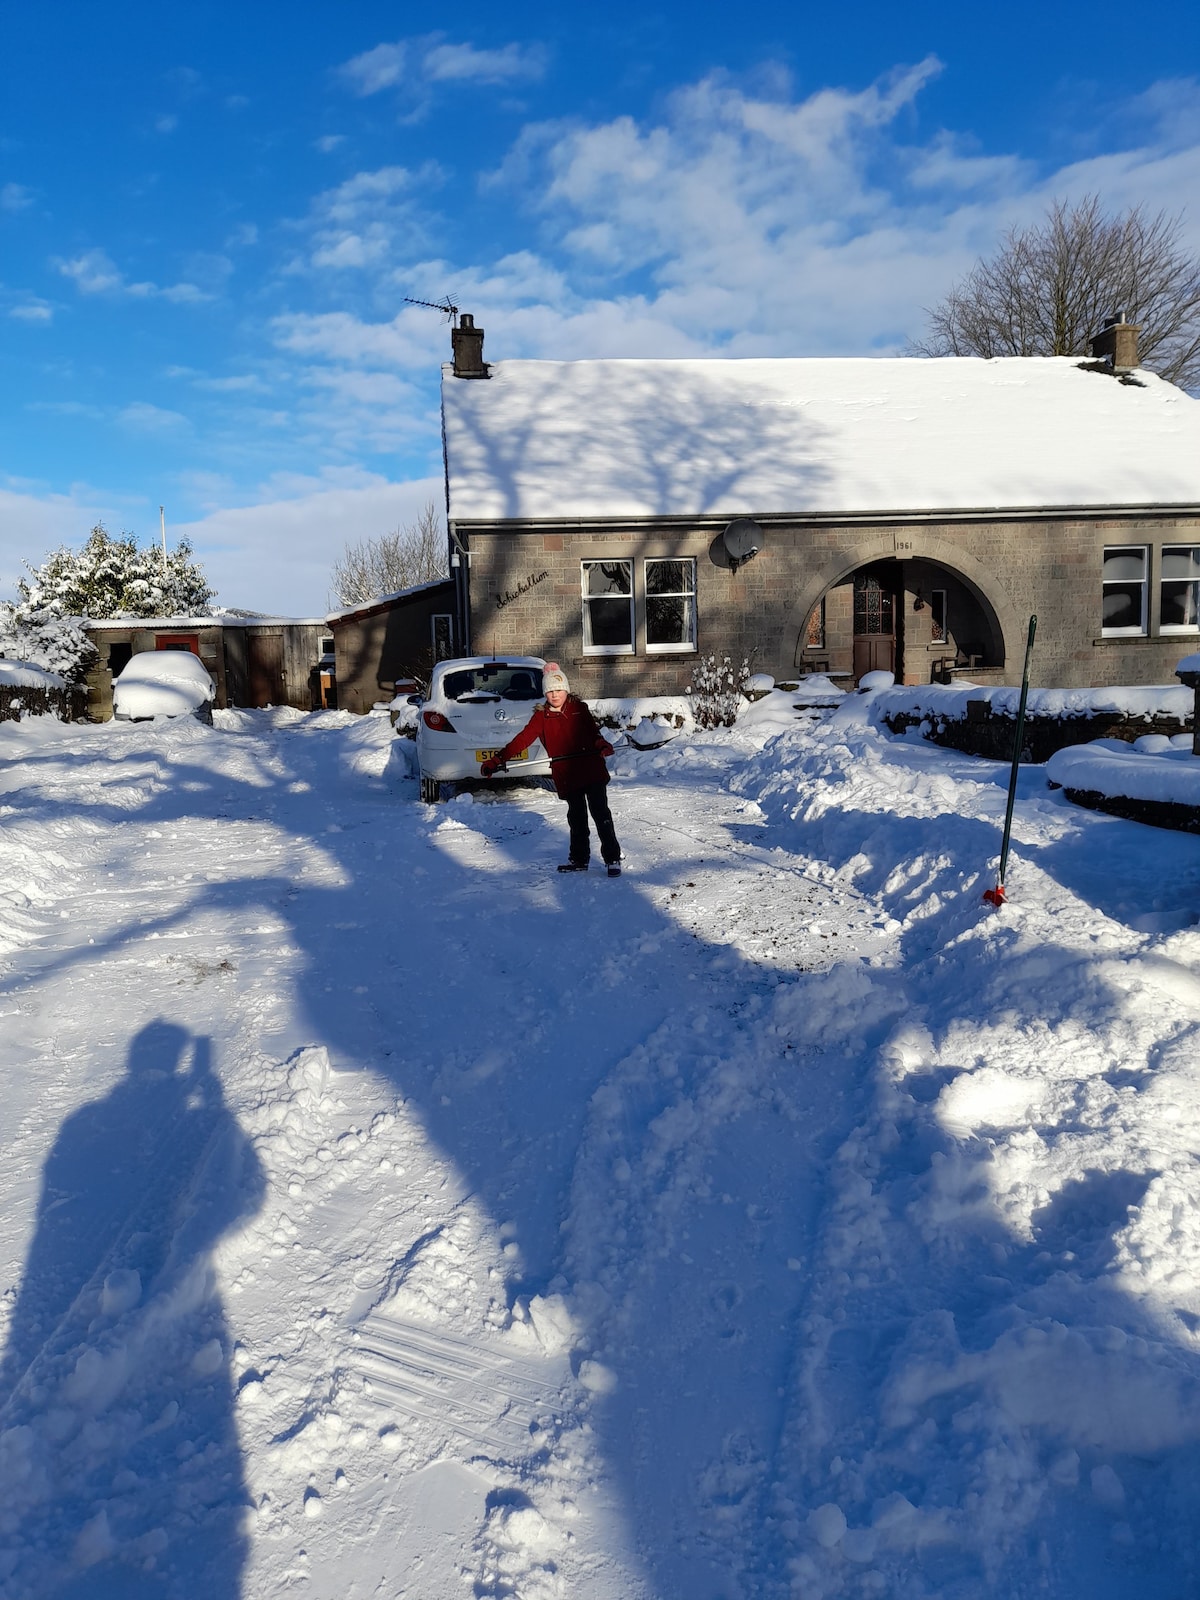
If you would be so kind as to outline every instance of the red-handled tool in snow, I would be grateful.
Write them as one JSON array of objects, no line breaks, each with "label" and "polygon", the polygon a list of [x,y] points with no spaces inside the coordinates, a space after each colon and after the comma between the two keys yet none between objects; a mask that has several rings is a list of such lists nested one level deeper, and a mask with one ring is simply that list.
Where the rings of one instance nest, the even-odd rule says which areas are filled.
[{"label": "red-handled tool in snow", "polygon": [[1030,660],[1036,632],[1037,618],[1035,614],[1030,616],[1022,684],[1016,720],[1008,794],[998,874],[995,887],[984,892],[983,899],[998,909],[1006,900],[1005,879],[1020,760],[1023,744],[1023,731],[1029,687]]}]

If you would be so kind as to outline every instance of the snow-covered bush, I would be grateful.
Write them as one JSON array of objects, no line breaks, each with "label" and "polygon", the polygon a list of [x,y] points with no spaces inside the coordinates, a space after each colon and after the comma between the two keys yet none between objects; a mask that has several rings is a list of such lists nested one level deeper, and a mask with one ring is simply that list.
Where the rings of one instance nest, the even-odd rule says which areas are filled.
[{"label": "snow-covered bush", "polygon": [[750,678],[749,660],[743,659],[739,668],[735,668],[729,656],[718,659],[715,653],[698,658],[693,675],[693,682],[686,690],[692,709],[695,725],[703,729],[733,725],[743,701]]},{"label": "snow-covered bush", "polygon": [[49,555],[40,566],[28,566],[29,577],[18,580],[19,611],[31,615],[39,612],[55,618],[81,617],[107,619],[118,617],[188,616],[209,615],[214,594],[186,539],[165,554],[154,545],[141,547],[132,533],[114,538],[98,523],[79,552],[63,547]]},{"label": "snow-covered bush", "polygon": [[57,616],[46,610],[0,601],[0,657],[28,664],[59,675],[71,685],[81,684],[98,650],[84,631],[84,619],[77,616]]}]

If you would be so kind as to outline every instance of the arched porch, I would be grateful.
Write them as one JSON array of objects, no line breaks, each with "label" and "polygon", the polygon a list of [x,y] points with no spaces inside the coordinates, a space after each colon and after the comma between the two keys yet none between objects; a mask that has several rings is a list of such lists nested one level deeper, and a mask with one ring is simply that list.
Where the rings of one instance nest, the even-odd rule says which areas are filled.
[{"label": "arched porch", "polygon": [[829,578],[797,621],[794,664],[798,674],[823,671],[858,681],[867,670],[892,670],[898,682],[914,684],[951,680],[958,673],[997,683],[1005,678],[1006,635],[1016,639],[1016,618],[1001,618],[1012,607],[994,602],[976,577],[964,571],[961,552],[953,564],[937,554],[907,553],[862,562]]}]

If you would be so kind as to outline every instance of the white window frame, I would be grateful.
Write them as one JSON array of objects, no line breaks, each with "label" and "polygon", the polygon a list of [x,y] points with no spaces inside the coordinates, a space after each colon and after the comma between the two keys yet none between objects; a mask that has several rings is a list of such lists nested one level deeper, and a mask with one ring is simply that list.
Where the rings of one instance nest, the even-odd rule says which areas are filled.
[{"label": "white window frame", "polygon": [[[662,556],[643,558],[643,590],[646,607],[646,653],[695,653],[697,649],[698,620],[696,587],[697,577],[697,564],[695,557]],[[649,637],[649,605],[651,598],[685,598],[691,600],[691,640],[679,643],[651,643]],[[689,591],[673,591],[667,594],[651,596],[648,579],[648,566],[668,561],[690,566],[692,586]]]},{"label": "white window frame", "polygon": [[[1150,568],[1150,550],[1147,544],[1104,545],[1102,555],[1102,574],[1104,559],[1111,553],[1140,551],[1143,561],[1143,575],[1141,581],[1141,613],[1139,625],[1128,627],[1111,627],[1103,625],[1103,594],[1105,586],[1102,575],[1101,595],[1102,606],[1101,621],[1101,637],[1146,637],[1148,633],[1148,607]],[[1123,583],[1134,580],[1112,580]]]},{"label": "white window frame", "polygon": [[[635,655],[636,626],[634,586],[634,560],[630,557],[596,557],[581,559],[580,566],[582,625],[582,651],[584,655]],[[629,570],[629,643],[620,645],[593,644],[591,634],[590,601],[607,597],[588,595],[586,583],[586,573],[591,566],[624,564]]]},{"label": "white window frame", "polygon": [[1162,598],[1163,586],[1167,583],[1174,583],[1182,580],[1165,577],[1166,557],[1175,551],[1200,551],[1200,544],[1190,543],[1171,543],[1162,546],[1159,570],[1159,614],[1160,618],[1159,631],[1162,636],[1193,636],[1200,632],[1200,623],[1190,624],[1167,624],[1162,622]]}]

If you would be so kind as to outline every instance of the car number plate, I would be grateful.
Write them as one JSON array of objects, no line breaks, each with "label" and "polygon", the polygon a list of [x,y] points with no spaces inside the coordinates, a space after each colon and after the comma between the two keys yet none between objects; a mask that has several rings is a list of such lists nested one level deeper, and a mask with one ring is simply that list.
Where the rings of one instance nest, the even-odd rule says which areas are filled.
[{"label": "car number plate", "polygon": [[[489,760],[499,756],[499,749],[477,749],[475,753],[477,761]],[[507,758],[507,762],[522,761],[528,759],[528,751],[522,751]]]}]

